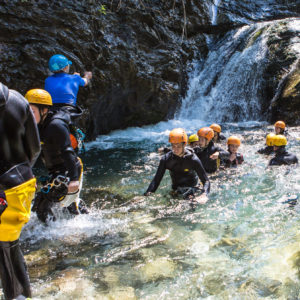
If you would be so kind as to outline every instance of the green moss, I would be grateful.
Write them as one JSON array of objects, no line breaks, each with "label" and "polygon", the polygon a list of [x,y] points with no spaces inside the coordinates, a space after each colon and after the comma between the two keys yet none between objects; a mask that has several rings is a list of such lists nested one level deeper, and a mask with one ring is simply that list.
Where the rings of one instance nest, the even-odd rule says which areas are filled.
[{"label": "green moss", "polygon": [[296,97],[300,95],[300,71],[298,71],[291,75],[284,89],[283,94],[283,98],[292,98]]},{"label": "green moss", "polygon": [[265,31],[265,27],[258,29],[250,38],[245,48],[246,50],[249,46],[250,48],[263,33]]}]

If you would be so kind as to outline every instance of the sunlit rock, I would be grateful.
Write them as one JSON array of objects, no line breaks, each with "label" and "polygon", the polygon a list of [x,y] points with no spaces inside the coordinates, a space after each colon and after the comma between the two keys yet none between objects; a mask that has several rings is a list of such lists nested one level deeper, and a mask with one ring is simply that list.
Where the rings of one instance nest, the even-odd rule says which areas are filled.
[{"label": "sunlit rock", "polygon": [[141,278],[144,282],[155,281],[159,279],[167,278],[171,278],[175,276],[176,265],[171,259],[162,257],[161,258],[157,258],[152,260],[150,260],[144,265],[140,267],[140,269],[141,275],[140,273]]}]

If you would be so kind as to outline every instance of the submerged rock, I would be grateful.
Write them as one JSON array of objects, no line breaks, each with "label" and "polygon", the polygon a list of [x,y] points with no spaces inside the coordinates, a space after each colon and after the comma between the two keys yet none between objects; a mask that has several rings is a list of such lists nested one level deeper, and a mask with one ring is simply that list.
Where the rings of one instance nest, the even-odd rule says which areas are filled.
[{"label": "submerged rock", "polygon": [[169,278],[173,278],[175,275],[176,265],[171,259],[163,257],[159,257],[161,258],[156,258],[152,260],[149,260],[146,264],[141,267],[140,268],[140,274],[142,281],[146,282],[155,281],[160,279]]}]

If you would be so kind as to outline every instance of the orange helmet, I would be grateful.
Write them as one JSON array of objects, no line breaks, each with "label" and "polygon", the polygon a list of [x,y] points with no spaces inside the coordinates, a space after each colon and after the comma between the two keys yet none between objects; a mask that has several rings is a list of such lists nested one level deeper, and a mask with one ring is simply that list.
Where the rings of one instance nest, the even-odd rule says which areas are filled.
[{"label": "orange helmet", "polygon": [[236,145],[240,146],[241,142],[239,138],[236,136],[230,136],[227,141],[227,145]]},{"label": "orange helmet", "polygon": [[212,128],[208,127],[204,127],[200,129],[199,129],[197,133],[199,137],[203,137],[207,139],[209,142],[214,136],[214,132]]},{"label": "orange helmet", "polygon": [[188,138],[186,133],[184,129],[180,128],[176,128],[171,131],[169,135],[169,142],[172,143],[183,143],[187,144]]},{"label": "orange helmet", "polygon": [[220,133],[221,131],[221,126],[217,124],[213,124],[209,126],[211,127],[210,128],[214,130],[216,132]]},{"label": "orange helmet", "polygon": [[276,127],[278,127],[282,129],[285,129],[286,125],[285,122],[281,121],[277,121],[274,125]]}]

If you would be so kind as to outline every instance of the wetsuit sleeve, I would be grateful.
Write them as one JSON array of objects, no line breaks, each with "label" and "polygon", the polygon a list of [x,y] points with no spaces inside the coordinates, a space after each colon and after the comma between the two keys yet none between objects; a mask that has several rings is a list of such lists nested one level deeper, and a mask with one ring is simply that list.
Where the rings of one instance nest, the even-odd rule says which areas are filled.
[{"label": "wetsuit sleeve", "polygon": [[158,169],[154,178],[150,184],[146,192],[144,193],[147,194],[148,192],[152,192],[152,193],[156,191],[165,173],[166,169],[166,158],[167,157],[163,156],[160,161]]},{"label": "wetsuit sleeve", "polygon": [[198,176],[202,183],[204,191],[207,195],[210,191],[210,182],[205,171],[201,162],[199,158],[195,158],[197,159],[194,159],[194,168]]},{"label": "wetsuit sleeve", "polygon": [[32,112],[29,106],[28,105],[27,112],[27,119],[24,125],[25,129],[24,137],[23,141],[24,147],[28,157],[31,168],[35,163],[39,155],[41,149],[40,148],[40,140],[37,126]]},{"label": "wetsuit sleeve", "polygon": [[214,146],[214,152],[212,153],[219,152],[219,158],[221,159],[225,159],[229,157],[228,154],[230,152],[228,152],[224,150],[220,147],[218,146]]},{"label": "wetsuit sleeve", "polygon": [[55,143],[58,147],[61,153],[61,155],[64,161],[64,165],[67,172],[67,176],[69,177],[71,181],[78,180],[80,174],[78,174],[77,161],[77,156],[74,151],[74,150],[71,145],[70,136],[69,130],[66,124],[58,122],[53,122],[49,127],[47,130],[50,134],[51,143]]}]

